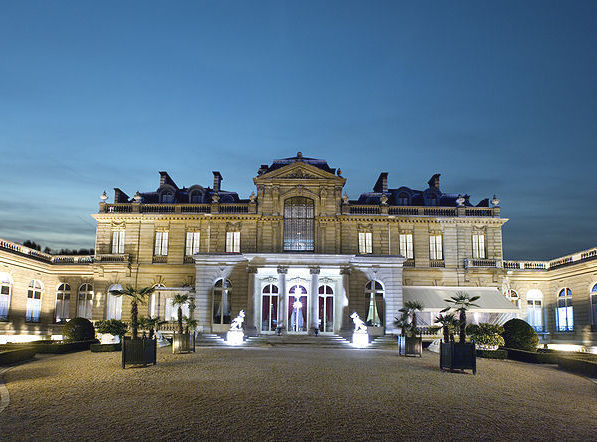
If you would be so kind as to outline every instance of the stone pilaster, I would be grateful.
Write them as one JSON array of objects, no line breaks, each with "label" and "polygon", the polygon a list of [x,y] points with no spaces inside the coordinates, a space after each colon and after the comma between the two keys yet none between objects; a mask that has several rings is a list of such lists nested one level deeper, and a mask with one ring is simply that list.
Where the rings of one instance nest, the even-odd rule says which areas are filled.
[{"label": "stone pilaster", "polygon": [[257,321],[256,314],[256,306],[255,299],[257,295],[255,288],[255,282],[256,280],[255,275],[257,272],[257,268],[252,266],[247,266],[248,280],[247,306],[246,310],[245,327],[247,334],[252,335],[257,333],[257,329],[256,325]]},{"label": "stone pilaster", "polygon": [[314,329],[318,329],[319,325],[319,320],[318,297],[319,279],[320,267],[310,267],[311,281],[311,291],[310,295],[311,309],[311,323],[308,331],[310,334],[314,333]]},{"label": "stone pilaster", "polygon": [[341,330],[345,331],[351,330],[351,326],[349,306],[349,294],[351,267],[343,267],[340,272],[342,276],[342,287],[340,295],[339,302],[342,307],[341,314]]},{"label": "stone pilaster", "polygon": [[279,302],[278,313],[278,327],[282,326],[285,331],[287,330],[287,326],[288,298],[286,291],[286,275],[288,271],[288,267],[280,266],[277,268],[278,274]]}]

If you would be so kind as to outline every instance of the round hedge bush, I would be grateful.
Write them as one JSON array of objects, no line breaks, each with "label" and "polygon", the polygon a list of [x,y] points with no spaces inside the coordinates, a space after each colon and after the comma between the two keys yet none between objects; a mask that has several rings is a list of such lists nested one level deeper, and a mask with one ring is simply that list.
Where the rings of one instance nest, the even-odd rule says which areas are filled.
[{"label": "round hedge bush", "polygon": [[529,351],[536,351],[539,341],[538,335],[532,327],[526,322],[520,319],[511,319],[503,325],[504,330],[503,335],[505,343],[505,347],[509,348],[518,349]]},{"label": "round hedge bush", "polygon": [[82,341],[91,340],[95,339],[95,330],[92,323],[88,319],[77,317],[72,319],[64,325],[62,332],[64,339],[70,341]]}]

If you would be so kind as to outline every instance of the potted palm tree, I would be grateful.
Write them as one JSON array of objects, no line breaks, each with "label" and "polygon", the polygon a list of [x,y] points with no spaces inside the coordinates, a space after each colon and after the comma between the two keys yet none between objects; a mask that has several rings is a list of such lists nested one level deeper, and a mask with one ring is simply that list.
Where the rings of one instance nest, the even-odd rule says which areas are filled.
[{"label": "potted palm tree", "polygon": [[458,324],[458,321],[453,313],[449,313],[447,314],[440,314],[436,317],[434,322],[440,325],[442,330],[444,343],[449,343],[453,338],[454,331]]},{"label": "potted palm tree", "polygon": [[422,337],[417,325],[417,312],[423,309],[422,303],[415,301],[407,301],[399,311],[402,313],[401,317],[396,319],[395,325],[401,328],[402,332],[399,338],[399,354],[403,356],[417,356],[422,357]]},{"label": "potted palm tree", "polygon": [[139,289],[133,287],[129,285],[123,290],[113,290],[109,292],[115,296],[125,296],[129,298],[131,302],[131,326],[132,336],[131,338],[123,336],[122,343],[122,369],[127,364],[141,364],[145,366],[150,363],[156,365],[157,345],[156,340],[144,337],[139,340],[138,333],[139,326],[138,313],[138,303],[144,303],[149,296],[153,293],[154,287],[146,287]]},{"label": "potted palm tree", "polygon": [[459,339],[459,343],[454,342],[453,338],[447,343],[440,343],[440,369],[448,369],[451,371],[457,369],[463,370],[470,369],[476,374],[476,351],[474,342],[466,343],[466,312],[472,307],[479,307],[473,302],[479,299],[479,296],[469,296],[466,292],[460,291],[454,296],[444,301],[452,304],[441,311],[443,314],[451,309],[458,313]]},{"label": "potted palm tree", "polygon": [[183,326],[183,306],[190,302],[190,296],[186,294],[176,294],[172,300],[172,304],[178,306],[177,316],[178,328],[178,334],[174,332],[173,339],[173,353],[187,353],[193,351],[194,353],[194,338],[193,341],[187,327],[187,332],[185,333]]},{"label": "potted palm tree", "polygon": [[159,330],[160,325],[165,324],[163,323],[167,322],[162,320],[158,317],[153,318],[149,317],[141,317],[139,320],[139,324],[142,329],[148,331],[148,336],[151,340],[153,338],[155,333]]}]

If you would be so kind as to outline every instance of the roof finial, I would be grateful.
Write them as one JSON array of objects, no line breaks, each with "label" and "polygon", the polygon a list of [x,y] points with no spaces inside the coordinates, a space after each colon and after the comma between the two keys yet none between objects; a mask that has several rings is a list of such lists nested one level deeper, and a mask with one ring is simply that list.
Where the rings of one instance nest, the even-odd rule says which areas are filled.
[{"label": "roof finial", "polygon": [[297,157],[300,161],[303,157],[303,156],[302,152],[298,151],[300,152],[297,152]]}]

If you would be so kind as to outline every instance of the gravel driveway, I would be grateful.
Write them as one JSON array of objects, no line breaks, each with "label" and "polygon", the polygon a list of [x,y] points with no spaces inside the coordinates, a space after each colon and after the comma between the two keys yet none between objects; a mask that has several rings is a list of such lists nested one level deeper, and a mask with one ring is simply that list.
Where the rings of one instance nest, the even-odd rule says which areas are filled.
[{"label": "gravel driveway", "polygon": [[4,376],[10,395],[10,404],[0,416],[1,439],[6,440],[45,440],[76,439],[88,440],[209,439],[293,440],[316,439],[506,439],[594,439],[597,435],[597,386],[587,379],[549,367],[508,361],[478,360],[478,375],[441,372],[438,368],[438,355],[426,352],[423,358],[399,358],[394,351],[301,348],[198,348],[196,354],[174,355],[161,348],[156,367],[120,369],[120,354],[83,352],[50,357],[11,368]]}]

